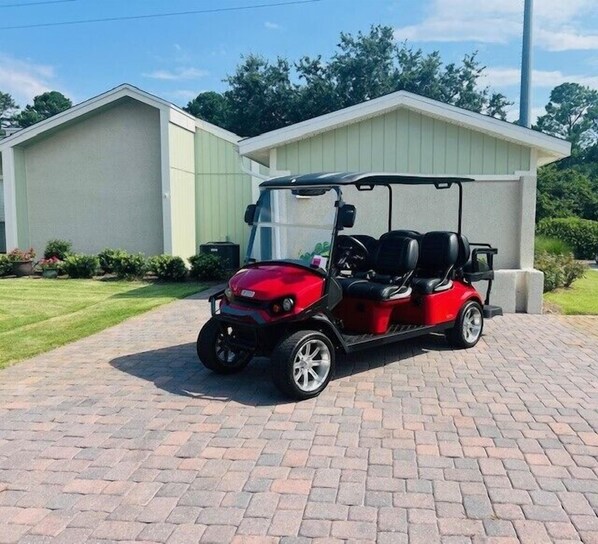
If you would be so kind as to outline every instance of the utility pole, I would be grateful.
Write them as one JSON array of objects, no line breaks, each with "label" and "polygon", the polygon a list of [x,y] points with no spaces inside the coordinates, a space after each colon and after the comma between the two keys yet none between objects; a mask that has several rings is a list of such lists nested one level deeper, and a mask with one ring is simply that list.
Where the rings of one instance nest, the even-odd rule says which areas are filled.
[{"label": "utility pole", "polygon": [[519,125],[530,128],[530,106],[531,84],[532,46],[532,22],[533,0],[525,0],[524,9],[523,35],[522,50],[521,78],[520,97],[520,104]]}]

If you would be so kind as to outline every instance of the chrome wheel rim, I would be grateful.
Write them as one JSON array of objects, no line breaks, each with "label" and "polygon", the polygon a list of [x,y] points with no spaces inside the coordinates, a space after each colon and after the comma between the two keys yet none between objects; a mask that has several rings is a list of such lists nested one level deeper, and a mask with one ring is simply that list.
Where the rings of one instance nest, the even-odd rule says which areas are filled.
[{"label": "chrome wheel rim", "polygon": [[463,331],[465,340],[469,343],[477,341],[481,333],[482,327],[482,315],[480,309],[473,304],[465,313],[463,321]]},{"label": "chrome wheel rim", "polygon": [[232,336],[232,328],[228,327],[221,333],[217,336],[215,348],[216,356],[220,362],[226,365],[232,365],[236,363],[241,354],[233,350],[229,345],[226,338]]},{"label": "chrome wheel rim", "polygon": [[316,339],[312,339],[302,344],[296,353],[293,363],[293,378],[294,382],[299,389],[304,392],[312,392],[319,388],[326,380],[330,371],[331,357],[330,351],[328,347],[323,341]]}]

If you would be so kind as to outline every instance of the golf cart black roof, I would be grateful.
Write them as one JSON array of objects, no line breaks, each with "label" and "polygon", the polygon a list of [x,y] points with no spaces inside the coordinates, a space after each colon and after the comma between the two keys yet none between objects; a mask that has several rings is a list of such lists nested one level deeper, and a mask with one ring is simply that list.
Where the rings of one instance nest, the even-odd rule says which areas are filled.
[{"label": "golf cart black roof", "polygon": [[301,175],[291,175],[274,178],[260,183],[261,188],[282,188],[347,186],[348,185],[365,186],[414,185],[440,185],[444,186],[474,181],[470,178],[450,176],[418,175],[410,175],[386,173],[346,172],[337,172],[333,173],[313,173]]}]

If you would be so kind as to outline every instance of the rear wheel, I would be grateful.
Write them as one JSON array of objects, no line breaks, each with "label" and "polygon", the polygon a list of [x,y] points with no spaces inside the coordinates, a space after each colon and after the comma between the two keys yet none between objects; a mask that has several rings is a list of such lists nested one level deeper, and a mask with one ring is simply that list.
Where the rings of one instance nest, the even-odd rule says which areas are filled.
[{"label": "rear wheel", "polygon": [[335,360],[335,354],[333,346],[328,337],[319,331],[307,330],[290,334],[277,345],[271,356],[273,381],[280,391],[286,395],[301,400],[311,398],[320,394],[328,384],[334,372]]},{"label": "rear wheel", "polygon": [[476,345],[480,338],[483,330],[483,313],[481,305],[476,301],[468,301],[463,307],[460,312],[454,327],[448,331],[446,335],[449,342],[453,347],[462,349],[472,347]]},{"label": "rear wheel", "polygon": [[250,350],[243,350],[235,346],[236,333],[234,328],[221,323],[214,319],[210,319],[202,328],[198,336],[197,343],[197,353],[199,358],[205,367],[214,372],[221,374],[231,374],[240,371],[247,366],[251,359],[253,354]]}]

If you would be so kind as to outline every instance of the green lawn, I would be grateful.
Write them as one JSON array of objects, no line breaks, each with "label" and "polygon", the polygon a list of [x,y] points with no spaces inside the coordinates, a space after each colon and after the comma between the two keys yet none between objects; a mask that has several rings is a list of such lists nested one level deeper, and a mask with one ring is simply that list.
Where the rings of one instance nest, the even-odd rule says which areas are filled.
[{"label": "green lawn", "polygon": [[26,358],[89,335],[121,322],[126,319],[161,305],[205,289],[205,285],[198,283],[153,283],[63,279],[51,280],[26,278],[0,280],[0,369]]},{"label": "green lawn", "polygon": [[565,289],[559,289],[545,294],[545,300],[550,303],[555,305],[560,309],[562,313],[569,315],[598,315],[598,271],[592,270],[588,270],[584,278],[575,281],[571,288]]}]

